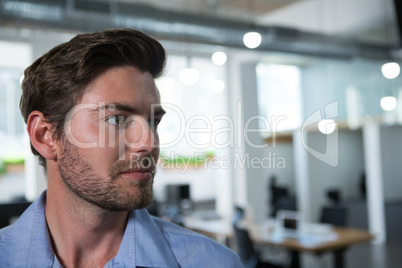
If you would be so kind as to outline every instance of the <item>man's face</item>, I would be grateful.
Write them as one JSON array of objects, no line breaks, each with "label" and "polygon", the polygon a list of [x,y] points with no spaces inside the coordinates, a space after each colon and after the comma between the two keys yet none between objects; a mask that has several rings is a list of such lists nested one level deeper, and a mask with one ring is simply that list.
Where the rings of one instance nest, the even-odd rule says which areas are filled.
[{"label": "man's face", "polygon": [[148,73],[143,73],[132,67],[117,67],[109,70],[95,80],[76,107],[72,110],[67,118],[65,128],[66,135],[60,142],[58,165],[59,172],[64,182],[71,191],[83,199],[104,209],[115,211],[122,211],[146,207],[152,200],[152,186],[159,154],[159,140],[156,128],[164,113],[160,103],[160,99],[152,76]]}]

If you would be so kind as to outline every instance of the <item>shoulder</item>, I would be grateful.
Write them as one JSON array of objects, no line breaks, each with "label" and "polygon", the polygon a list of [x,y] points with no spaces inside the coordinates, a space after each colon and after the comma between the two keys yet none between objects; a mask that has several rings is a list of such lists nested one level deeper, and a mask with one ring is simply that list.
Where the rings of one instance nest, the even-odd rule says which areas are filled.
[{"label": "shoulder", "polygon": [[50,248],[49,239],[47,233],[46,223],[44,213],[44,208],[45,202],[42,196],[39,198],[28,207],[15,223],[0,230],[0,267],[24,267],[29,259],[41,260],[41,264]]},{"label": "shoulder", "polygon": [[32,217],[25,212],[19,218],[14,224],[6,226],[0,230],[0,254],[6,252],[8,248],[13,246],[17,246],[25,243],[26,237],[29,236],[29,223],[32,222]]},{"label": "shoulder", "polygon": [[209,267],[243,267],[239,258],[235,253],[228,248],[205,236],[177,225],[155,217],[152,217],[154,221],[163,234],[165,238],[168,242],[178,262],[185,268],[188,264],[192,267],[205,267],[206,265]]},{"label": "shoulder", "polygon": [[[1,249],[7,244],[7,240],[8,234],[9,234],[12,227],[13,226],[7,226],[1,229],[0,230],[0,249]],[[2,251],[3,250],[0,250],[0,255]]]},{"label": "shoulder", "polygon": [[6,257],[6,254],[5,256],[7,245],[9,244],[8,240],[9,229],[10,231],[11,226],[8,226],[1,229],[0,230],[0,264],[2,264],[2,263]]},{"label": "shoulder", "polygon": [[5,257],[11,253],[10,248],[14,249],[14,247],[16,247],[21,244],[22,240],[23,240],[24,232],[22,231],[16,230],[14,225],[10,225],[0,229],[0,260],[2,260],[4,256]]},{"label": "shoulder", "polygon": [[27,254],[27,248],[26,237],[30,235],[26,233],[24,229],[18,228],[17,229],[16,224],[10,225],[0,229],[0,267],[16,267],[14,263],[18,263],[26,258]]}]

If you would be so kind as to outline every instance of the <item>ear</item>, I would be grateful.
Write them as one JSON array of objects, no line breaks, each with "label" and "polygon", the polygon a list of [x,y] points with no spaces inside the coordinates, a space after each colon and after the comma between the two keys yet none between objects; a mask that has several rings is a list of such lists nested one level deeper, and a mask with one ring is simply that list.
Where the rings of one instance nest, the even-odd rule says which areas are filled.
[{"label": "ear", "polygon": [[27,122],[27,130],[32,145],[45,159],[50,160],[57,160],[57,144],[53,137],[53,129],[51,124],[46,121],[46,119],[42,113],[38,111],[33,111],[29,116]]}]

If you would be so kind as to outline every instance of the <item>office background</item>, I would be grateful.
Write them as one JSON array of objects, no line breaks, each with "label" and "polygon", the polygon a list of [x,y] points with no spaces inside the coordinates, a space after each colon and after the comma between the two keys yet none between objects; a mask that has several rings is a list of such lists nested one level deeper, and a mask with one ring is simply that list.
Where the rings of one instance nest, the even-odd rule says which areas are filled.
[{"label": "office background", "polygon": [[[47,1],[17,1],[1,0],[0,8],[0,156],[2,160],[1,201],[7,202],[23,195],[30,200],[37,196],[45,186],[46,181],[34,157],[29,154],[28,143],[18,105],[20,93],[19,82],[25,68],[35,59],[57,44],[67,41],[76,34],[115,27],[132,27],[146,32],[159,39],[169,52],[169,60],[165,76],[157,81],[163,102],[168,105],[168,115],[160,127],[162,142],[162,156],[167,166],[159,170],[155,185],[155,196],[161,203],[168,198],[167,184],[190,184],[190,196],[194,203],[212,203],[217,215],[229,218],[232,214],[234,205],[245,207],[250,217],[267,217],[272,211],[269,188],[273,178],[293,197],[307,221],[317,221],[321,207],[328,202],[326,192],[333,188],[341,192],[342,200],[355,206],[358,202],[368,209],[363,223],[356,219],[354,224],[368,229],[375,233],[379,244],[392,240],[387,232],[385,204],[402,201],[402,168],[400,164],[402,144],[399,139],[402,133],[402,97],[401,76],[391,79],[386,79],[380,70],[384,63],[401,61],[399,17],[393,0],[360,0],[218,1],[77,1],[69,0]],[[250,30],[262,33],[262,43],[256,49],[248,49],[243,42],[243,34]],[[181,71],[189,67],[198,69],[199,78],[196,82],[180,80]],[[323,119],[334,119],[335,132],[325,134],[318,130],[318,122]],[[386,96],[393,96],[397,102],[396,107],[390,111],[384,110],[379,100]],[[216,52],[224,52],[227,58],[225,64],[213,63],[211,56]],[[264,160],[259,164],[251,166],[250,159]],[[189,133],[195,129],[207,130],[199,133]],[[361,190],[363,180],[368,190]],[[230,165],[218,166],[227,160]],[[260,132],[246,131],[259,128]],[[256,115],[261,118],[248,121]]]}]

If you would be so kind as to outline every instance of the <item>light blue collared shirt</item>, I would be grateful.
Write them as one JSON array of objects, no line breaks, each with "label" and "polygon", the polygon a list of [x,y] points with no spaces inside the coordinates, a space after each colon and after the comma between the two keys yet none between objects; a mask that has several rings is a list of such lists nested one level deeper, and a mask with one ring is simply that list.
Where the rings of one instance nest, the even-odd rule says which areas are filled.
[{"label": "light blue collared shirt", "polygon": [[[204,236],[158,218],[149,215],[146,209],[131,211],[124,236],[117,255],[106,264],[106,268],[164,267],[168,268],[181,267],[201,268],[208,267],[227,267],[234,268],[243,267],[239,257],[227,248]],[[28,267],[33,268],[62,267],[52,249],[46,225],[45,215],[46,193],[45,191],[20,217],[14,224],[0,230],[0,267]]]}]

